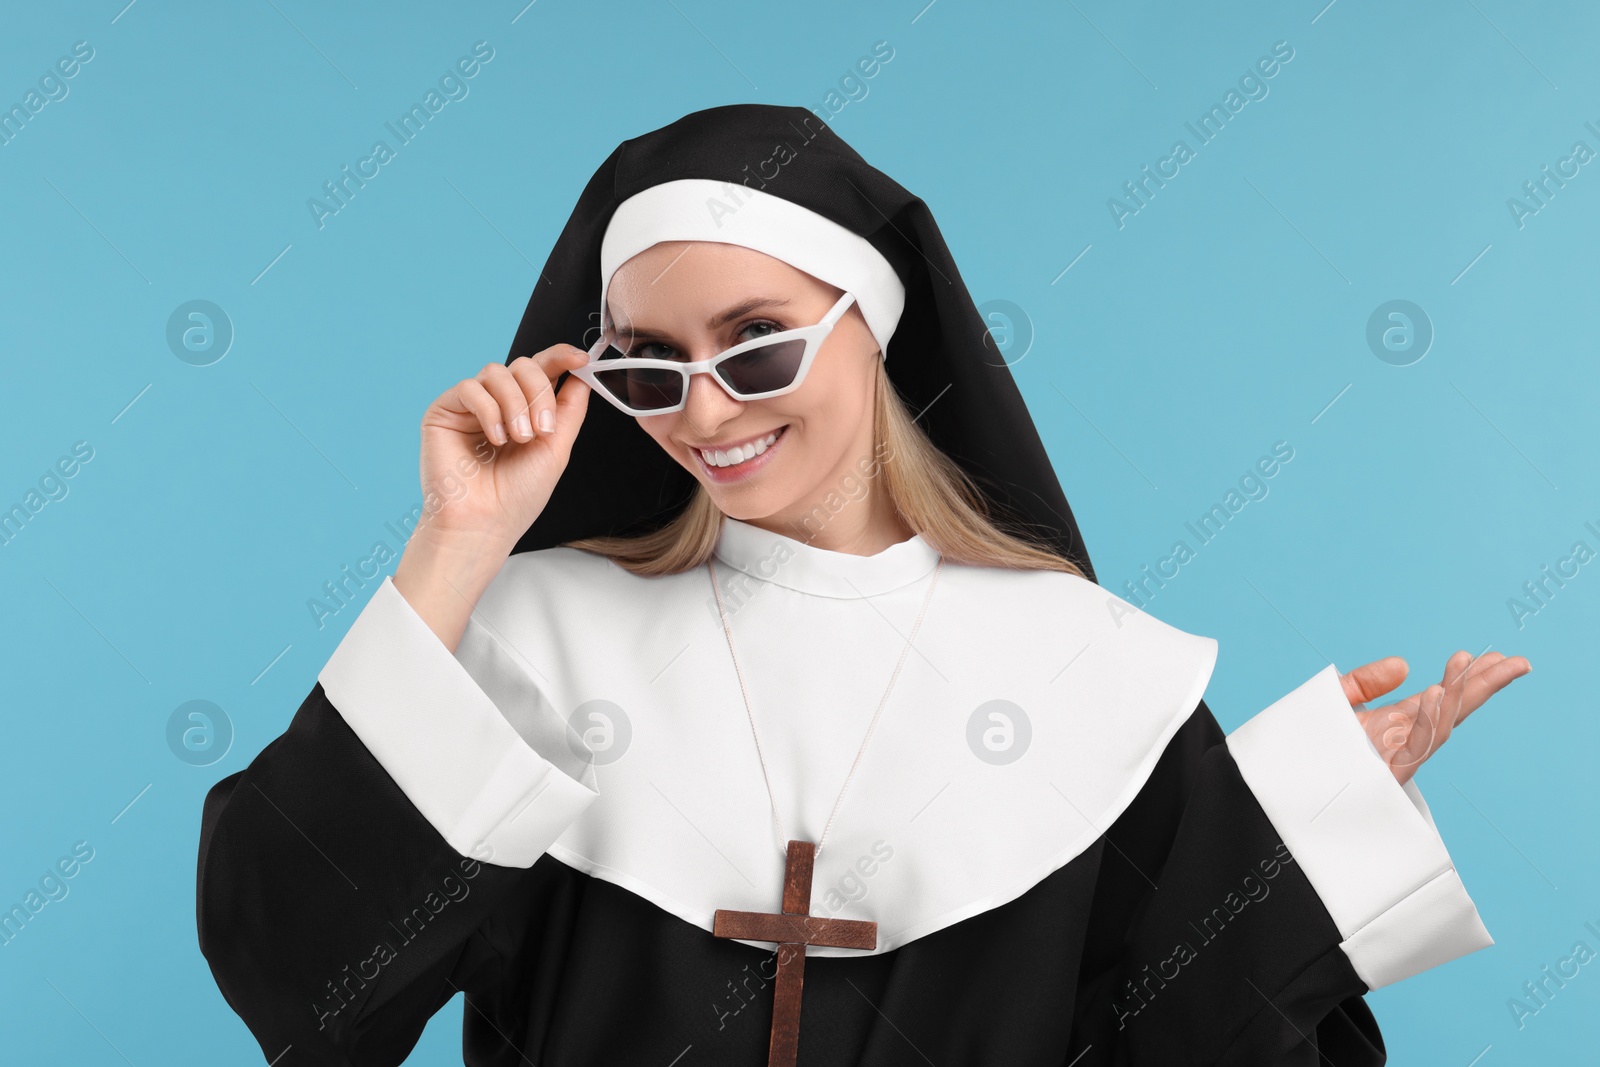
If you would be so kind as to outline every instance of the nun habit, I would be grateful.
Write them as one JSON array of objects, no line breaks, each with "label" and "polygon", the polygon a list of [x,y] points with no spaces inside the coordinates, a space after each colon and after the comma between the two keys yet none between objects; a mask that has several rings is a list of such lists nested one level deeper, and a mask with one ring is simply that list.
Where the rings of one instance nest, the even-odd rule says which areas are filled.
[{"label": "nun habit", "polygon": [[[703,110],[618,146],[587,184],[537,283],[507,359],[595,337],[607,226],[629,199],[660,186],[696,190],[712,215],[775,196],[865,240],[892,269],[903,304],[884,353],[888,377],[933,441],[975,479],[999,523],[1049,544],[1089,576],[944,564],[910,656],[814,862],[809,915],[877,925],[874,947],[806,950],[797,1061],[805,1065],[1378,1065],[1384,1042],[1362,994],[1491,944],[1415,782],[1398,785],[1359,727],[1332,664],[1226,735],[1203,700],[1217,641],[1173,628],[1097,585],[1078,527],[1020,395],[925,204],[865,161],[806,108],[739,104]],[[629,1064],[758,1066],[768,1062],[776,945],[712,933],[716,911],[778,912],[786,874],[773,808],[796,838],[817,841],[940,558],[920,534],[869,557],[837,553],[726,518],[715,558],[771,777],[770,801],[706,567],[650,579],[563,543],[585,536],[646,532],[673,518],[696,483],[624,413],[593,397],[565,475],[484,596],[452,655],[385,577],[358,592],[367,601],[282,735],[206,796],[196,884],[199,942],[220,989],[272,1062],[379,1066],[403,1063],[432,1015],[460,991],[466,999],[462,1055],[470,1066]]]}]

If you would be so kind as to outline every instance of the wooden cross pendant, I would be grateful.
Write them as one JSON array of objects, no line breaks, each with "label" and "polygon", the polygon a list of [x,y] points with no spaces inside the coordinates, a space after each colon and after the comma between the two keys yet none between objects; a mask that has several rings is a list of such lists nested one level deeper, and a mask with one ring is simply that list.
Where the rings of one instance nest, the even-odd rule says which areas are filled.
[{"label": "wooden cross pendant", "polygon": [[717,909],[714,915],[714,937],[777,943],[777,971],[775,979],[773,1020],[769,1050],[769,1067],[796,1067],[806,945],[868,949],[877,947],[876,922],[813,917],[809,913],[815,851],[815,843],[793,840],[788,843],[781,914],[774,914]]}]

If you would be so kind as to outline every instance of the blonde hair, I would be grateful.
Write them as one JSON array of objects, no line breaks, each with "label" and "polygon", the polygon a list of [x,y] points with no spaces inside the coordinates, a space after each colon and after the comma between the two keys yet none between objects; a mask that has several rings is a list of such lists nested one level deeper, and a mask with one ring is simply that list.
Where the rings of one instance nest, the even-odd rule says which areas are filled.
[{"label": "blonde hair", "polygon": [[[874,407],[874,455],[869,469],[860,472],[866,483],[881,475],[883,490],[903,522],[950,562],[1014,569],[1051,570],[1087,577],[1079,566],[1046,542],[1003,528],[972,478],[928,438],[906,407],[878,360]],[[566,546],[605,555],[630,572],[643,576],[674,575],[706,563],[715,546],[723,515],[703,485],[698,485],[694,496],[682,512],[660,529],[642,535],[589,537],[566,542]],[[811,510],[792,536],[805,543],[812,540],[827,521],[854,500],[865,499],[865,486],[860,497],[851,498],[833,490]]]}]

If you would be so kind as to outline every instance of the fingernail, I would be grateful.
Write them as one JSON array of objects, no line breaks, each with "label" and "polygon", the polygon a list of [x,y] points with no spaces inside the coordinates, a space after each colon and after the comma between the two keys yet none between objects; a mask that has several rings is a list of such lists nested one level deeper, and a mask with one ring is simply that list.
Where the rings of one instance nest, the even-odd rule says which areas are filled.
[{"label": "fingernail", "polygon": [[537,417],[540,432],[545,433],[549,433],[553,431],[554,425],[553,412],[548,409],[544,409],[539,412]]},{"label": "fingernail", "polygon": [[519,437],[529,437],[532,433],[528,417],[525,415],[518,415],[513,422]]},{"label": "fingernail", "polygon": [[496,423],[493,428],[492,436],[497,444],[505,444],[507,440],[505,427],[503,423]]}]

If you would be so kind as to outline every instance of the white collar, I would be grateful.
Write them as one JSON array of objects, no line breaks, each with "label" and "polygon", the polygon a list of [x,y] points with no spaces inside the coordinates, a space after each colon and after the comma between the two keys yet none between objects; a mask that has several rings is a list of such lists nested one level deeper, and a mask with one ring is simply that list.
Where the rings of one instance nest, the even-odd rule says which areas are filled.
[{"label": "white collar", "polygon": [[[1169,740],[1194,711],[1215,663],[1216,640],[1175,629],[1076,575],[972,566],[947,561],[923,627],[815,863],[812,913],[879,922],[877,952],[884,952],[1015,898],[1092,845],[1139,792]],[[598,798],[547,847],[551,857],[621,887],[710,932],[716,908],[770,912],[781,902],[784,877],[765,780],[715,602],[703,569],[643,579],[590,552],[558,548],[515,555],[480,604],[455,656],[532,748],[561,758],[576,733],[600,730],[622,755],[593,767]],[[735,572],[716,571],[735,626],[775,797],[790,836],[816,841],[822,833],[905,635],[912,628],[937,553],[915,537],[869,557],[827,551],[726,519],[720,549]],[[984,753],[995,743],[1022,744],[1020,759],[996,761]],[[823,947],[811,955],[847,955],[857,951]],[[528,657],[538,659],[535,689]]]},{"label": "white collar", "polygon": [[930,573],[939,561],[939,553],[918,534],[869,556],[829,550],[725,516],[714,551],[717,559],[752,577],[807,594],[844,599],[872,597],[916,582]]}]

